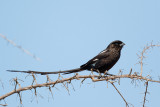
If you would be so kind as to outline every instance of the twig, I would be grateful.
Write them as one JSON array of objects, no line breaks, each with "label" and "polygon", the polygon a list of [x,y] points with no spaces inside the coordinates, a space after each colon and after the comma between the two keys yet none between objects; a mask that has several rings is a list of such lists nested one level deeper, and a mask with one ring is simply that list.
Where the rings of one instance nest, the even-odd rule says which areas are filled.
[{"label": "twig", "polygon": [[4,86],[2,81],[0,80],[1,85],[4,90]]},{"label": "twig", "polygon": [[2,106],[8,106],[8,104],[0,104]]},{"label": "twig", "polygon": [[27,50],[23,48],[19,45],[17,45],[14,41],[10,40],[5,36],[1,34],[0,33],[0,37],[1,37],[5,40],[11,44],[15,47],[16,47],[28,55],[32,57],[38,61],[41,59],[37,57],[33,54]]},{"label": "twig", "polygon": [[81,82],[80,87],[81,87],[83,83],[86,79],[85,77]]},{"label": "twig", "polygon": [[137,55],[139,54],[136,55],[140,58],[139,64],[140,62],[141,69],[140,76],[142,76],[143,70],[143,59],[145,58],[144,54],[147,53],[145,52],[151,48],[156,47],[160,47],[160,45],[153,45],[151,41],[150,45],[146,45],[141,53],[141,55]]},{"label": "twig", "polygon": [[22,103],[22,97],[20,92],[18,92],[20,103],[21,105]]},{"label": "twig", "polygon": [[115,86],[113,82],[110,82],[112,85],[116,90],[122,98],[126,104],[126,107],[130,107],[129,106],[127,102],[123,96],[120,92]]},{"label": "twig", "polygon": [[[65,85],[68,84],[66,80],[66,83],[64,82],[62,82],[63,85],[67,91],[70,96],[70,92],[68,88],[68,85]],[[59,73],[59,75],[63,80],[63,78]]]},{"label": "twig", "polygon": [[130,76],[132,72],[132,67],[129,74]]},{"label": "twig", "polygon": [[33,86],[34,82],[37,84],[36,78],[34,74],[35,73],[32,73],[33,80],[32,83]]},{"label": "twig", "polygon": [[146,96],[148,92],[148,82],[147,80],[146,85],[145,96],[144,95],[143,107],[145,107],[146,97]]}]

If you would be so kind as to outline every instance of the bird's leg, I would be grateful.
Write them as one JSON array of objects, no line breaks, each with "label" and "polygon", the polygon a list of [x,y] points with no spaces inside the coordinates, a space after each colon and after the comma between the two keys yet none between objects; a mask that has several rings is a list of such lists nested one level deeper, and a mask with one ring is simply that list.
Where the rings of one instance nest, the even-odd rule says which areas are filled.
[{"label": "bird's leg", "polygon": [[99,79],[102,77],[102,76],[99,70],[98,69],[96,70],[99,74],[98,80]]},{"label": "bird's leg", "polygon": [[93,68],[90,69],[92,76],[93,74],[92,79],[94,82],[95,78],[94,80]]},{"label": "bird's leg", "polygon": [[109,71],[107,69],[104,73],[104,76],[108,74],[107,72]]},{"label": "bird's leg", "polygon": [[116,76],[113,74],[106,73],[109,71],[107,69],[104,73],[104,77],[105,75]]},{"label": "bird's leg", "polygon": [[94,75],[93,73],[93,69],[91,67],[91,74]]}]

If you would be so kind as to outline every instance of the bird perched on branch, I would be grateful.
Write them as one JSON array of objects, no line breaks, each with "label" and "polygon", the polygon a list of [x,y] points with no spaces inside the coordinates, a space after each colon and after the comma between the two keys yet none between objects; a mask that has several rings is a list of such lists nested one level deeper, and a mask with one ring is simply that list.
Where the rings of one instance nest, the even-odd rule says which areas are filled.
[{"label": "bird perched on branch", "polygon": [[86,63],[80,66],[80,68],[63,71],[51,72],[46,72],[30,71],[24,71],[12,70],[8,70],[6,71],[15,72],[32,73],[44,75],[51,74],[56,74],[60,73],[67,74],[79,72],[85,70],[94,71],[100,73],[105,73],[113,67],[119,59],[121,54],[121,50],[125,44],[121,41],[120,40],[116,40],[112,42],[111,42],[106,49],[105,49],[96,56],[90,60]]}]

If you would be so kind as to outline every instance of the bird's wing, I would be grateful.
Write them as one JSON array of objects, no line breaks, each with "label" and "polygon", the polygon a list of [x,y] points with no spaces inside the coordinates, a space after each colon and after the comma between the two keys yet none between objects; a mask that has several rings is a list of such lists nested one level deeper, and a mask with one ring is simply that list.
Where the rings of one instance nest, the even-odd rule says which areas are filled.
[{"label": "bird's wing", "polygon": [[96,56],[90,60],[85,64],[80,67],[82,68],[86,68],[90,66],[94,66],[93,67],[103,59],[109,57],[110,56],[109,52],[110,51],[106,49],[102,51]]}]

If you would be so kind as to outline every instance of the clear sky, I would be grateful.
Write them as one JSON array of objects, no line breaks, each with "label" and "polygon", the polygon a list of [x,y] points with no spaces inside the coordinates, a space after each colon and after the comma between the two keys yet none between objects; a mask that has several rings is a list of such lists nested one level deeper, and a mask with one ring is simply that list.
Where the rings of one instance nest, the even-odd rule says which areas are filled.
[{"label": "clear sky", "polygon": [[[5,35],[8,39],[12,40],[17,44],[28,50],[40,58],[40,62],[8,43],[2,38],[0,38],[0,47],[1,51],[0,60],[0,79],[4,85],[4,89],[0,87],[0,95],[2,95],[14,89],[14,88],[9,81],[13,78],[17,77],[18,78],[25,81],[22,86],[30,85],[32,81],[31,77],[26,77],[26,74],[5,72],[7,69],[26,70],[52,71],[76,68],[83,64],[93,57],[105,48],[108,44],[114,40],[121,40],[126,44],[122,50],[121,57],[118,62],[109,72],[116,75],[120,69],[127,75],[132,67],[134,72],[140,72],[140,65],[136,64],[139,60],[137,55],[143,48],[147,44],[153,41],[156,44],[160,42],[160,0],[14,0],[10,1],[4,0],[0,0],[0,34]],[[38,93],[38,99],[33,94],[35,90],[22,92],[23,103],[24,107],[70,107],[114,107],[124,107],[125,103],[113,87],[109,84],[107,89],[107,82],[102,82],[94,83],[87,79],[80,88],[80,81],[74,81],[73,83],[75,90],[70,86],[70,96],[62,85],[55,86],[60,90],[53,88],[53,101],[47,88],[43,88],[37,89]],[[131,84],[131,80],[127,79],[121,79],[121,85],[115,84],[124,96],[127,101],[137,107],[142,106],[145,88],[143,82],[139,81],[137,86]],[[158,78],[160,66],[159,65],[160,56],[159,52],[159,48],[154,48],[147,52],[144,67],[144,77],[148,74],[152,76],[154,80]],[[146,103],[147,107],[157,107],[159,104],[160,94],[159,92],[160,88],[159,84],[153,83],[149,83],[149,93],[146,99],[150,101]],[[16,94],[7,98],[6,101],[9,106],[7,107],[15,107],[19,106],[19,100]],[[46,82],[46,78],[43,76],[37,75],[38,83]],[[79,74],[84,75],[89,74],[88,70]],[[51,75],[52,80],[56,80],[57,76]],[[43,98],[39,97],[43,95]],[[67,77],[72,75],[67,75]]]}]

